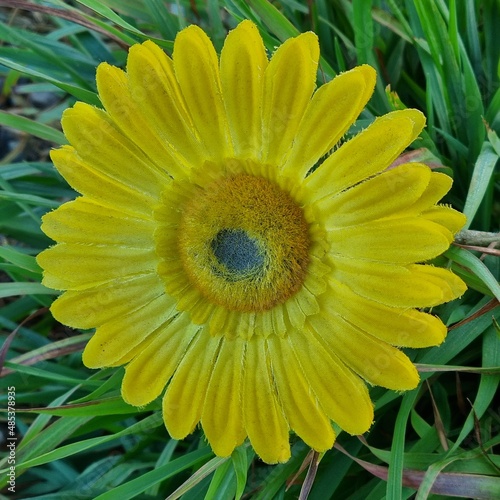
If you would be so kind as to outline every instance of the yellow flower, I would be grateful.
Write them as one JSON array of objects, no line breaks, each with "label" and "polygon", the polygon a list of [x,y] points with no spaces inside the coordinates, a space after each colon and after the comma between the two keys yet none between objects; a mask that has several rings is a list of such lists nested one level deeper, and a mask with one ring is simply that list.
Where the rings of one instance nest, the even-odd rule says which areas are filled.
[{"label": "yellow flower", "polygon": [[130,405],[144,406],[163,393],[163,416],[171,436],[182,439],[200,422],[216,455],[227,456],[248,437],[259,456],[269,464],[289,459],[289,433],[291,429],[316,451],[328,450],[335,440],[331,420],[352,435],[368,431],[374,415],[365,381],[395,390],[414,389],[420,380],[414,365],[396,346],[421,347],[441,344],[447,331],[438,318],[417,310],[452,300],[465,292],[465,284],[448,270],[422,263],[446,251],[464,221],[463,215],[437,203],[451,187],[450,178],[416,162],[386,169],[421,132],[425,119],[416,109],[387,113],[324,159],[357,118],[373,92],[376,72],[367,65],[356,67],[315,90],[319,53],[318,38],[310,32],[284,42],[269,60],[256,26],[246,20],[228,35],[219,60],[207,35],[194,25],[178,33],[171,60],[152,41],[131,47],[125,72],[104,62],[97,70],[98,91],[105,111],[79,102],[65,113],[61,124],[71,144],[51,153],[57,169],[82,196],[43,217],[43,231],[58,243],[38,256],[46,286],[65,291],[52,305],[53,316],[68,326],[97,329],[82,355],[86,365],[93,368],[126,365],[121,394]]}]

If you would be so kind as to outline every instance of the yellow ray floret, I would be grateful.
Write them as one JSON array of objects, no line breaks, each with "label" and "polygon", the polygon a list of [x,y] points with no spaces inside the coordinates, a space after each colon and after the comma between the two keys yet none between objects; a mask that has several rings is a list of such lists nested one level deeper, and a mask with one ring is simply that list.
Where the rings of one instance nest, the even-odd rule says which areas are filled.
[{"label": "yellow ray floret", "polygon": [[320,49],[316,35],[308,32],[284,42],[269,59],[256,25],[244,20],[227,36],[220,59],[207,35],[194,25],[177,34],[172,59],[150,40],[130,49],[125,71],[104,63],[97,69],[97,86],[104,110],[80,102],[63,114],[63,129],[71,145],[52,152],[53,164],[81,196],[44,216],[42,230],[57,243],[37,256],[47,286],[63,291],[51,308],[56,319],[75,328],[96,329],[83,354],[84,364],[93,368],[126,365],[121,394],[130,405],[144,406],[163,394],[163,419],[171,436],[181,440],[200,424],[216,455],[229,456],[247,437],[259,456],[268,463],[284,462],[290,457],[289,432],[294,432],[312,448],[322,452],[334,446],[333,422],[351,435],[368,431],[375,415],[366,382],[397,390],[413,389],[420,382],[416,368],[399,347],[425,347],[441,344],[447,332],[439,318],[419,310],[453,300],[465,292],[465,284],[450,271],[430,265],[429,261],[446,250],[465,221],[463,215],[438,203],[451,187],[451,179],[418,162],[387,168],[418,137],[426,121],[418,110],[395,111],[379,118],[353,138],[336,147],[366,105],[376,84],[375,70],[364,64],[316,88]]}]

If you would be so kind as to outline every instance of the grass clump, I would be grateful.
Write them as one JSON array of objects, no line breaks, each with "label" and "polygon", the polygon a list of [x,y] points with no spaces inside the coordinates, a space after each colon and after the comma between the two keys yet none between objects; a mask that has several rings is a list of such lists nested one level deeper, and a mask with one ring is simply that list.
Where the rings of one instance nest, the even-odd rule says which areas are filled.
[{"label": "grass clump", "polygon": [[[0,488],[15,498],[51,499],[204,498],[311,498],[383,499],[468,497],[494,499],[500,497],[500,415],[496,396],[500,379],[500,236],[500,179],[498,169],[500,123],[499,46],[496,30],[500,23],[500,5],[494,0],[480,2],[387,0],[315,1],[222,0],[162,2],[155,0],[64,1],[2,1],[0,8],[0,327],[3,340],[0,407],[8,409],[10,389],[15,387],[16,487],[9,492],[9,448],[0,462]],[[454,186],[446,201],[467,215],[469,224],[439,263],[452,268],[470,287],[462,298],[433,310],[451,328],[446,342],[438,348],[409,352],[421,373],[422,382],[418,389],[401,395],[375,387],[370,393],[376,405],[375,424],[364,438],[340,434],[335,448],[319,457],[296,438],[289,463],[268,467],[257,460],[251,448],[243,444],[228,460],[214,457],[199,430],[182,443],[169,438],[163,425],[158,401],[138,410],[124,403],[120,396],[122,368],[91,372],[81,364],[81,351],[92,332],[73,331],[55,322],[47,310],[57,293],[42,286],[35,255],[52,243],[40,230],[41,215],[77,195],[51,166],[48,151],[66,142],[58,126],[62,111],[78,100],[100,106],[95,87],[95,67],[102,61],[123,66],[129,45],[151,38],[170,53],[176,32],[192,23],[202,25],[219,51],[228,30],[247,17],[258,25],[269,51],[289,37],[311,29],[318,34],[321,46],[320,81],[327,81],[340,72],[365,62],[375,67],[379,75],[375,95],[355,127],[364,127],[379,115],[398,108],[415,107],[423,111],[429,122],[412,157],[454,176]],[[8,445],[9,412],[0,414],[4,442]]]}]

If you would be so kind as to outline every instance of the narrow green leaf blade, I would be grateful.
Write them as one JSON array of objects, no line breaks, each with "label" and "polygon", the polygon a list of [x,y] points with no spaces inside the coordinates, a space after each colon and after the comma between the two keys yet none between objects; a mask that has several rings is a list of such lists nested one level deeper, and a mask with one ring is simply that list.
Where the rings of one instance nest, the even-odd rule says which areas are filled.
[{"label": "narrow green leaf blade", "polygon": [[69,83],[58,80],[48,75],[35,70],[25,65],[19,64],[15,61],[4,57],[0,57],[0,63],[19,72],[51,83],[72,95],[78,99],[83,101],[100,107],[101,105],[96,93],[90,91]]},{"label": "narrow green leaf blade", "polygon": [[36,273],[41,274],[42,270],[37,263],[34,257],[21,252],[15,250],[7,246],[0,246],[0,258],[2,258],[9,262],[10,262],[23,269]]},{"label": "narrow green leaf blade", "polygon": [[0,283],[0,298],[7,297],[25,295],[35,295],[39,294],[48,295],[58,295],[60,292],[47,288],[40,283],[32,282],[8,282],[6,283]]},{"label": "narrow green leaf blade", "polygon": [[484,142],[477,160],[475,164],[464,209],[464,213],[467,217],[467,221],[464,230],[469,228],[488,188],[489,183],[493,174],[495,166],[499,158],[498,154],[489,142]]},{"label": "narrow green leaf blade", "polygon": [[125,483],[107,492],[96,497],[94,500],[115,500],[118,498],[121,500],[128,500],[135,497],[153,485],[163,481],[171,477],[188,468],[193,467],[206,460],[212,456],[212,452],[208,446],[185,455],[163,466],[144,474],[133,480]]},{"label": "narrow green leaf blade", "polygon": [[482,261],[470,252],[464,249],[452,245],[445,254],[448,258],[469,269],[479,278],[481,279],[483,283],[500,302],[500,285],[491,272]]},{"label": "narrow green leaf blade", "polygon": [[62,132],[42,123],[37,122],[25,117],[19,116],[0,110],[0,124],[20,130],[29,134],[54,143],[59,145],[66,144],[67,140]]}]

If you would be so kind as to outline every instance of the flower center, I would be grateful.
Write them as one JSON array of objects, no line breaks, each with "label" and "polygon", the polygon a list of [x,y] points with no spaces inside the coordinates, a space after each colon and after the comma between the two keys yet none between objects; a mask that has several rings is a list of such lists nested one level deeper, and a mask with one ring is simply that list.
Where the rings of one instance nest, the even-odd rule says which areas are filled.
[{"label": "flower center", "polygon": [[224,229],[217,234],[211,243],[212,250],[219,263],[228,270],[228,274],[239,276],[243,279],[249,272],[256,271],[263,266],[265,261],[264,255],[256,241],[250,238],[245,231],[237,229],[233,230]]},{"label": "flower center", "polygon": [[196,287],[206,299],[229,310],[249,312],[265,311],[285,301],[300,289],[305,278],[309,259],[308,253],[310,244],[309,229],[302,210],[289,194],[267,179],[246,174],[237,174],[218,179],[205,186],[185,203],[178,230],[178,248],[183,267],[192,285]]}]

